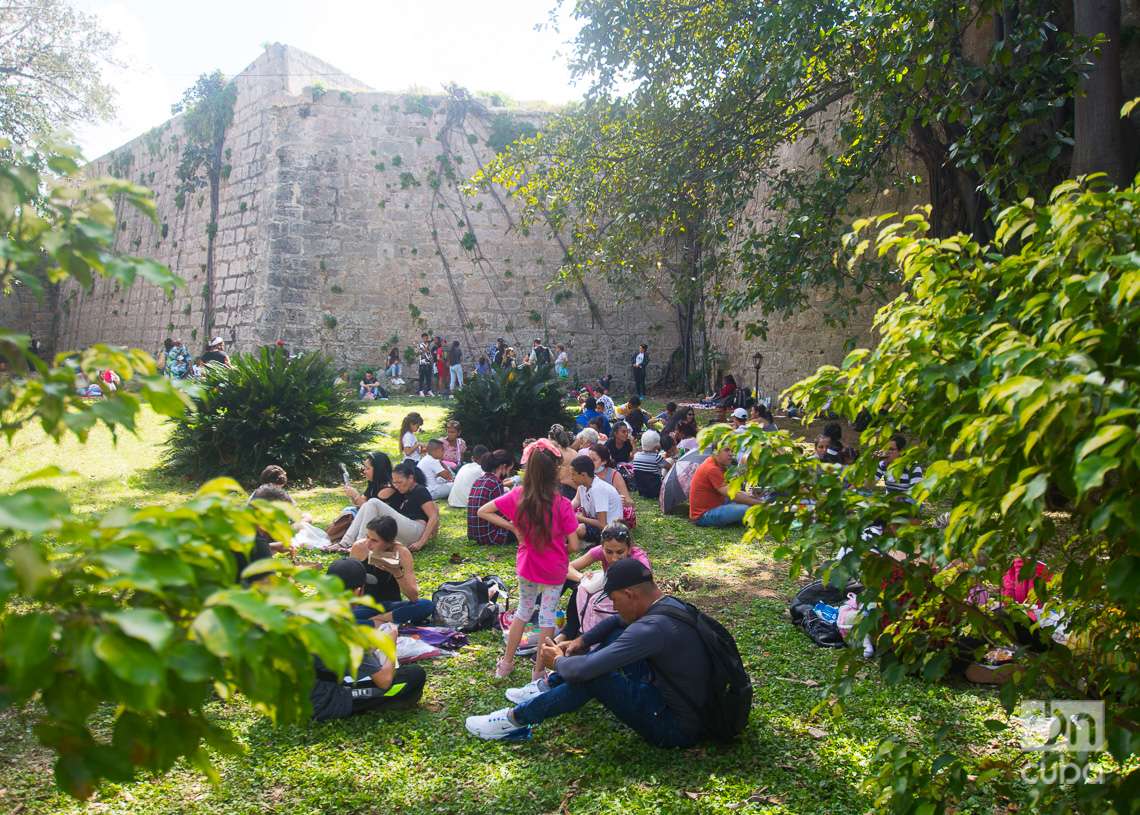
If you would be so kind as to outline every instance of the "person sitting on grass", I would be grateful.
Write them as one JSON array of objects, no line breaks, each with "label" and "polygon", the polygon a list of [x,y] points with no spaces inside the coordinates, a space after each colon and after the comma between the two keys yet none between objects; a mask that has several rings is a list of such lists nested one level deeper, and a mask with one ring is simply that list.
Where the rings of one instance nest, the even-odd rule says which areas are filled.
[{"label": "person sitting on grass", "polygon": [[454,477],[452,473],[443,462],[444,446],[441,439],[432,439],[427,443],[425,455],[415,465],[423,472],[425,479],[425,484],[431,497],[436,500],[446,499],[449,495]]},{"label": "person sitting on grass", "polygon": [[660,453],[661,437],[656,431],[648,430],[641,436],[641,449],[633,456],[633,481],[636,491],[643,497],[655,500],[659,497],[664,470],[669,468],[672,464]]},{"label": "person sitting on grass", "polygon": [[646,411],[641,408],[641,401],[639,397],[633,396],[624,405],[617,407],[617,416],[628,424],[635,438],[640,438],[643,432],[654,425],[655,421]]},{"label": "person sitting on grass", "polygon": [[[574,639],[600,622],[599,617],[615,614],[612,604],[601,590],[603,576],[613,564],[625,558],[633,558],[652,568],[647,554],[632,543],[631,532],[620,520],[607,525],[601,534],[601,542],[571,562],[566,584],[571,590],[563,629],[556,638],[556,642]],[[601,570],[582,573],[595,563],[601,564]]]},{"label": "person sitting on grass", "polygon": [[467,538],[479,545],[504,545],[514,543],[515,539],[509,530],[493,524],[479,515],[479,510],[485,505],[494,501],[505,494],[504,481],[510,474],[514,467],[514,459],[506,450],[498,449],[492,452],[484,454],[480,460],[481,474],[472,485],[467,504]]},{"label": "person sitting on grass", "polygon": [[617,420],[616,411],[616,406],[609,394],[609,383],[608,379],[599,380],[596,400],[597,410],[604,414],[609,423]]},{"label": "person sitting on grass", "polygon": [[653,611],[664,604],[684,611],[685,607],[679,600],[665,595],[655,583],[651,569],[637,559],[627,558],[612,564],[607,571],[603,590],[610,598],[617,613],[576,639],[558,644],[546,640],[539,648],[539,662],[555,672],[520,688],[507,689],[506,696],[516,706],[465,719],[468,733],[485,740],[527,738],[531,727],[552,718],[574,712],[595,699],[650,744],[660,747],[689,747],[700,741],[706,731],[701,712],[708,698],[711,667],[707,652],[695,626]]},{"label": "person sitting on grass", "polygon": [[578,455],[571,463],[573,477],[577,491],[572,503],[579,522],[577,530],[578,538],[587,542],[596,543],[601,541],[601,532],[610,522],[622,520],[623,508],[620,495],[614,487],[603,479],[595,476],[595,460],[587,455]]},{"label": "person sitting on grass", "polygon": [[453,418],[446,423],[446,434],[442,441],[444,446],[443,457],[443,464],[454,472],[462,465],[467,449],[467,442],[460,437],[461,429],[461,423]]},{"label": "person sitting on grass", "polygon": [[611,432],[610,423],[603,413],[599,412],[597,400],[592,396],[586,398],[582,411],[576,419],[576,423],[578,427],[583,429],[589,426],[592,419],[596,417],[601,417],[602,421],[602,428],[601,432],[608,436]]},{"label": "person sitting on grass", "polygon": [[381,385],[372,371],[366,371],[363,375],[362,379],[359,384],[359,398],[362,400],[374,400],[380,398],[381,390]]},{"label": "person sitting on grass", "polygon": [[921,465],[915,463],[897,473],[892,472],[892,464],[897,460],[907,445],[907,441],[904,435],[897,433],[891,436],[877,464],[876,473],[876,480],[882,481],[888,494],[904,496],[911,504],[914,500],[909,498],[909,493],[913,485],[922,480],[924,475]]},{"label": "person sitting on grass", "polygon": [[627,464],[632,461],[634,453],[634,446],[631,427],[624,421],[619,421],[613,425],[613,434],[608,440],[605,445],[609,453],[610,460],[614,465]]},{"label": "person sitting on grass", "polygon": [[392,517],[398,525],[397,540],[407,546],[413,552],[421,550],[437,531],[439,522],[439,511],[426,487],[417,480],[423,476],[413,461],[404,461],[394,467],[391,472],[392,492],[384,498],[376,497],[367,499],[359,506],[354,519],[339,543],[348,550],[358,540],[363,537],[362,533],[372,519],[384,516]]},{"label": "person sitting on grass", "polygon": [[[329,670],[317,656],[313,656],[316,680],[310,692],[313,720],[320,721],[338,719],[395,705],[399,707],[413,706],[419,702],[426,680],[426,672],[418,665],[396,667],[393,661],[379,651],[366,651],[356,671],[356,681],[348,681]],[[333,562],[326,572],[340,579],[347,590],[358,596],[362,596],[375,579],[358,559],[344,558]],[[386,630],[384,635],[395,636]],[[368,620],[362,624],[372,625]]]},{"label": "person sitting on grass", "polygon": [[484,455],[489,452],[485,445],[479,444],[472,449],[472,461],[459,468],[455,475],[451,490],[448,496],[448,505],[457,508],[466,508],[472,487],[475,482],[483,473],[482,467],[479,463]]},{"label": "person sitting on grass", "polygon": [[364,606],[353,606],[358,621],[369,621],[378,627],[382,624],[391,623],[397,625],[426,623],[434,612],[434,605],[430,599],[421,599],[415,574],[413,557],[409,549],[396,541],[397,525],[392,517],[380,517],[369,522],[366,527],[366,537],[353,545],[349,556],[364,563],[367,573],[376,581],[366,584],[365,593],[384,608],[383,613]]},{"label": "person sitting on grass", "polygon": [[779,430],[774,421],[774,417],[768,407],[759,402],[755,402],[750,409],[749,422],[758,425],[766,432],[773,432]]},{"label": "person sitting on grass", "polygon": [[733,451],[730,444],[722,444],[716,452],[700,464],[693,476],[690,488],[690,520],[698,526],[723,527],[742,523],[744,515],[750,506],[760,503],[758,499],[742,490],[731,494],[724,475],[733,460]]}]

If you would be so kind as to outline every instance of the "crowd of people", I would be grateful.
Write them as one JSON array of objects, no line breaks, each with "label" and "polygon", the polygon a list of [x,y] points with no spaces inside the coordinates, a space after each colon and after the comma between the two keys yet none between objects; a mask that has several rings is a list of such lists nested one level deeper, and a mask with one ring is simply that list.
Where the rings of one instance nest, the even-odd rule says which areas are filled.
[{"label": "crowd of people", "polygon": [[[358,621],[395,635],[395,625],[425,623],[433,614],[432,602],[421,597],[415,574],[415,554],[431,543],[443,512],[464,511],[468,539],[479,545],[516,547],[517,602],[491,680],[511,685],[527,625],[537,624],[539,641],[526,681],[503,689],[510,707],[466,719],[467,731],[482,739],[526,738],[535,724],[574,711],[594,698],[650,743],[662,746],[689,746],[707,735],[703,716],[711,665],[695,626],[684,623],[685,604],[662,593],[651,568],[651,548],[636,540],[637,516],[633,493],[656,499],[670,469],[685,461],[691,469],[687,494],[690,521],[699,527],[740,524],[747,508],[763,498],[750,491],[729,489],[727,474],[734,464],[734,446],[724,442],[715,450],[698,451],[695,407],[669,402],[661,412],[651,416],[636,393],[618,405],[610,395],[608,380],[581,392],[576,426],[553,425],[545,438],[527,440],[519,452],[467,445],[458,422],[448,421],[443,437],[423,437],[424,418],[409,411],[398,430],[398,462],[382,452],[372,452],[362,461],[363,490],[347,483],[343,489],[350,503],[328,529],[335,548],[346,556],[328,567],[354,593],[371,597],[379,607],[355,606]],[[425,685],[423,672],[414,666],[402,668],[373,653],[349,681],[336,682],[318,662],[313,699],[317,719],[336,718],[398,702],[414,704]],[[727,415],[727,424],[738,433],[750,424],[768,432],[777,427],[766,405],[747,400]],[[903,490],[917,475],[891,472],[889,454],[879,471],[889,490]],[[815,450],[821,462],[845,454],[840,433]],[[906,440],[896,436],[890,450],[896,457]]]}]

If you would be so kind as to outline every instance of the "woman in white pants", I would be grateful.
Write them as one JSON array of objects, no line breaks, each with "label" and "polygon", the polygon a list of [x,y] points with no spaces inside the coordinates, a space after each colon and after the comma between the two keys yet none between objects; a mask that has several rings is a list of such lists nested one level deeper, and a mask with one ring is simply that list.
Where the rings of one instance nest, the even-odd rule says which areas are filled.
[{"label": "woman in white pants", "polygon": [[388,499],[370,498],[360,505],[353,522],[341,540],[341,546],[350,546],[361,538],[368,522],[382,516],[392,517],[397,523],[397,541],[406,545],[413,552],[421,550],[437,531],[439,523],[438,508],[425,487],[416,480],[417,469],[414,462],[405,461],[393,468],[391,479],[394,492]]}]

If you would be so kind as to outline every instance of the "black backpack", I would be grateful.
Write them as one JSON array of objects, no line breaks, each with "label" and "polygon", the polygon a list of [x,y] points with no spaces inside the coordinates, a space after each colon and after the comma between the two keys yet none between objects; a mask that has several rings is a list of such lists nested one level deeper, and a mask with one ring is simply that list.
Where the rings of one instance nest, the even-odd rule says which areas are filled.
[{"label": "black backpack", "polygon": [[732,741],[747,727],[754,695],[752,682],[744,667],[734,637],[717,621],[690,604],[680,600],[685,607],[684,611],[659,602],[649,611],[695,627],[710,661],[708,692],[704,706],[694,704],[688,694],[668,678],[663,671],[655,670],[655,675],[666,683],[700,714],[707,735],[718,741]]},{"label": "black backpack", "polygon": [[859,594],[864,587],[856,581],[850,581],[846,589],[839,589],[824,583],[820,580],[815,580],[800,589],[789,605],[789,614],[793,623],[801,628],[814,643],[822,647],[835,648],[842,648],[847,645],[835,623],[819,617],[814,610],[814,606],[820,602],[837,607],[845,601],[847,593]]},{"label": "black backpack", "polygon": [[496,598],[506,598],[506,587],[501,578],[494,576],[482,577],[472,576],[466,580],[445,582],[431,595],[435,609],[433,623],[466,632],[488,629],[494,626],[503,608],[490,598],[490,588],[496,587]]},{"label": "black backpack", "polygon": [[543,345],[539,345],[534,349],[535,351],[536,364],[540,366],[547,366],[552,364],[552,359],[550,349]]}]

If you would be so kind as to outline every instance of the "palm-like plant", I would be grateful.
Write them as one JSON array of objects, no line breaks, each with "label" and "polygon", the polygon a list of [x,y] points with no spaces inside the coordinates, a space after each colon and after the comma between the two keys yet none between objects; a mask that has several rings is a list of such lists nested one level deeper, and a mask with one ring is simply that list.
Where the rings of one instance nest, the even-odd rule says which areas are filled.
[{"label": "palm-like plant", "polygon": [[259,353],[233,356],[231,368],[210,364],[194,398],[194,407],[178,422],[167,444],[167,463],[173,472],[200,480],[226,474],[244,483],[254,483],[262,468],[274,463],[286,468],[291,481],[308,481],[323,477],[335,477],[338,462],[354,460],[380,429],[376,424],[361,425],[358,420],[363,408],[348,392],[333,385],[337,373],[329,359],[315,352],[291,358],[279,348],[262,348]]},{"label": "palm-like plant", "polygon": [[457,392],[448,418],[458,420],[462,425],[464,437],[470,445],[483,444],[490,449],[503,448],[509,450],[518,450],[526,438],[546,436],[553,423],[568,424],[571,420],[562,402],[562,383],[555,375],[551,366],[525,367],[495,370],[490,375],[473,377]]}]

